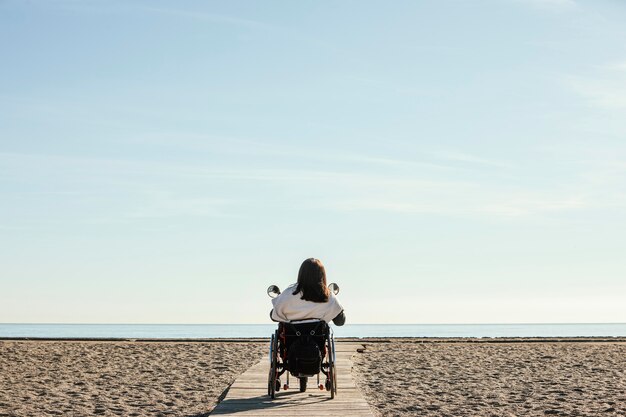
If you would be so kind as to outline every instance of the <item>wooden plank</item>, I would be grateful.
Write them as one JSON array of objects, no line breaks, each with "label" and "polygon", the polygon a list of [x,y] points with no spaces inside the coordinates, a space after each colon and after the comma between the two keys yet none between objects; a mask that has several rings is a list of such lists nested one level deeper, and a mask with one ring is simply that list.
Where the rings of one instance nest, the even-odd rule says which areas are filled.
[{"label": "wooden plank", "polygon": [[[251,417],[290,416],[296,415],[306,417],[313,416],[372,417],[373,413],[357,388],[351,373],[352,365],[352,358],[358,348],[362,348],[361,344],[336,342],[337,395],[334,399],[330,400],[330,392],[317,389],[317,381],[315,377],[309,379],[308,387],[306,393],[300,393],[297,378],[290,377],[290,389],[286,391],[282,390],[276,393],[276,399],[272,400],[267,394],[267,381],[269,370],[269,359],[265,357],[246,371],[233,383],[224,399],[216,406],[210,415],[231,415]],[[326,377],[320,374],[320,383],[324,383]],[[281,379],[282,384],[286,383],[286,374]]]}]

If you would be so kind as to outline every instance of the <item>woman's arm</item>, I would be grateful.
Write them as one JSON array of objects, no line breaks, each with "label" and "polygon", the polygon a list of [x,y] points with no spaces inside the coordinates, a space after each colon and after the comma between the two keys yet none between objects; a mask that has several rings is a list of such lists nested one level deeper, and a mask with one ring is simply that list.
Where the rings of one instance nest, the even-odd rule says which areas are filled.
[{"label": "woman's arm", "polygon": [[274,310],[275,309],[272,309],[269,314],[270,318],[273,322],[280,322],[279,320],[275,320],[272,315]]},{"label": "woman's arm", "polygon": [[345,314],[343,310],[332,320],[335,325],[340,326],[342,326],[346,323],[345,322],[346,319]]}]

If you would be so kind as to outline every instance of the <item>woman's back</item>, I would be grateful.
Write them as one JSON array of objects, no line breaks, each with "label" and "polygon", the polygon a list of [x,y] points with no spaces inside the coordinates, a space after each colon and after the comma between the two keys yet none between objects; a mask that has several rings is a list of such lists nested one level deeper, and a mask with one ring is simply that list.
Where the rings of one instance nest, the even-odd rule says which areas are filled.
[{"label": "woman's back", "polygon": [[302,292],[293,293],[298,284],[293,284],[272,301],[274,309],[271,316],[272,320],[284,322],[311,319],[318,319],[323,320],[329,323],[342,313],[343,309],[336,296],[331,293],[326,302],[315,302],[302,299]]},{"label": "woman's back", "polygon": [[318,259],[310,258],[303,262],[299,270],[297,283],[290,286],[272,301],[274,307],[270,314],[272,320],[283,322],[296,321],[310,319],[319,319],[328,323],[332,321],[339,326],[344,325],[345,317],[342,306],[336,297],[328,288],[326,282],[326,273],[323,264]]}]

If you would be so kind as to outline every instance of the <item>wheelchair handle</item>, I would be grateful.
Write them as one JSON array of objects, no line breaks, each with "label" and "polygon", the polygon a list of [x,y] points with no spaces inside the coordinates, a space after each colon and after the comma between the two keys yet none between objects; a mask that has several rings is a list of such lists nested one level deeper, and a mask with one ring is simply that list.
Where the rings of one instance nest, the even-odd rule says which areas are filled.
[{"label": "wheelchair handle", "polygon": [[[276,298],[277,296],[281,294],[281,292],[280,288],[276,285],[270,285],[267,290],[267,294],[272,298]],[[336,283],[332,283],[328,285],[329,290],[336,296],[339,292],[340,288],[339,287]]]}]

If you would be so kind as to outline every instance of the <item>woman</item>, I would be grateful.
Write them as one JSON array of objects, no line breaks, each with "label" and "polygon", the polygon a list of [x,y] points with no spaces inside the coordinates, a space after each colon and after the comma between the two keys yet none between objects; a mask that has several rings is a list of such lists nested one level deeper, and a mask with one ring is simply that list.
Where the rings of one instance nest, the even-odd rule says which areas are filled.
[{"label": "woman", "polygon": [[345,316],[343,308],[336,297],[327,287],[326,274],[323,264],[318,259],[310,258],[304,261],[299,270],[297,283],[290,286],[277,297],[272,300],[273,308],[269,315],[273,321],[284,322],[312,319],[320,319],[328,323],[332,322],[339,327],[345,323]]}]

